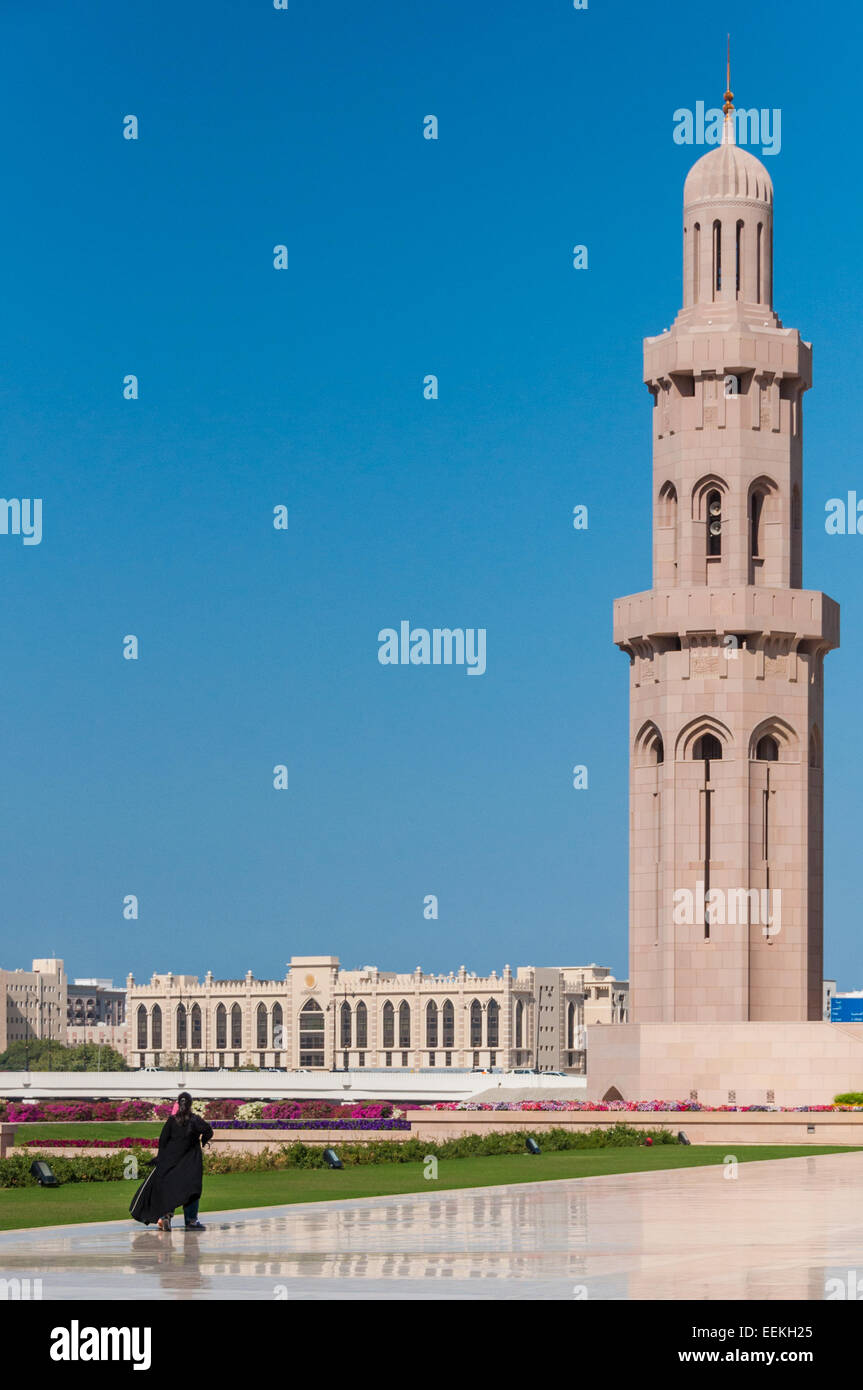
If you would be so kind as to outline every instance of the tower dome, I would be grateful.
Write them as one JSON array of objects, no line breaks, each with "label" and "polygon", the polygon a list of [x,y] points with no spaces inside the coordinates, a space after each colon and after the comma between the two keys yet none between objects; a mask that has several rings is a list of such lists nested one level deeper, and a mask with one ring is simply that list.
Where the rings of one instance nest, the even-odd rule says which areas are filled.
[{"label": "tower dome", "polygon": [[733,143],[722,143],[703,155],[692,167],[686,179],[684,189],[684,207],[689,208],[696,204],[726,200],[752,200],[773,205],[773,185],[767,170],[753,154]]}]

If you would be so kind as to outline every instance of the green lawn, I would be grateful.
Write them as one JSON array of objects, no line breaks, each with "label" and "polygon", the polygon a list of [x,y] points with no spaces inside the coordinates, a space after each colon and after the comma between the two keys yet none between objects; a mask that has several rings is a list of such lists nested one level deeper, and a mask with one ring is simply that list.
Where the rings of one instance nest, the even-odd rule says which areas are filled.
[{"label": "green lawn", "polygon": [[16,1126],[13,1143],[22,1146],[27,1140],[36,1139],[44,1143],[52,1140],[72,1138],[120,1139],[130,1137],[158,1138],[164,1122],[109,1122],[25,1123]]},{"label": "green lawn", "polygon": [[[201,1219],[222,1210],[452,1189],[722,1164],[723,1159],[732,1152],[740,1162],[859,1151],[846,1146],[726,1146],[676,1146],[617,1148],[594,1151],[560,1151],[533,1157],[526,1154],[441,1160],[437,1181],[424,1179],[422,1163],[384,1164],[350,1167],[340,1171],[292,1169],[258,1173],[205,1176]],[[125,1219],[136,1183],[117,1181],[100,1183],[67,1184],[55,1190],[32,1187],[0,1190],[0,1229]]]}]

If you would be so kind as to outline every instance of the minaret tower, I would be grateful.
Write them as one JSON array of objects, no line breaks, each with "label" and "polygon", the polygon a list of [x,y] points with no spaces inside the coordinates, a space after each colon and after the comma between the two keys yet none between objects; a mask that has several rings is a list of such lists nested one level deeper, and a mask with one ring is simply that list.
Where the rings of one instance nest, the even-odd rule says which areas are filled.
[{"label": "minaret tower", "polygon": [[614,640],[630,657],[630,974],[634,1023],[818,1020],[822,1017],[822,860],[823,657],[839,643],[839,609],[833,599],[801,587],[802,399],[811,382],[811,347],[773,311],[773,187],[764,165],[735,142],[733,93],[726,90],[723,141],[695,163],[684,184],[683,305],[670,331],[644,341],[644,377],[653,399],[653,588],[614,602]]}]

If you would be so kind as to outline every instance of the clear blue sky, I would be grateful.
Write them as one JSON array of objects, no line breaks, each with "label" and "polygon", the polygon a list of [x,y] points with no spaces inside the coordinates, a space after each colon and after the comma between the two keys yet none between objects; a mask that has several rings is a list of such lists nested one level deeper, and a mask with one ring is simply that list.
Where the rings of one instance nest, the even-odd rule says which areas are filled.
[{"label": "clear blue sky", "polygon": [[[739,105],[782,109],[782,152],[767,161],[776,186],[776,310],[815,344],[815,387],[805,403],[805,581],[843,603],[843,648],[826,661],[826,969],[846,987],[863,987],[858,881],[859,689],[863,675],[862,538],[824,535],[824,502],[862,484],[858,9],[853,5],[728,3],[667,14],[637,0],[595,0],[581,13],[566,0],[292,1],[286,14],[265,1],[134,4],[9,0],[2,17],[3,226],[0,361],[3,496],[43,498],[42,545],[0,535],[2,602],[2,964],[56,952],[76,975],[176,972],[281,975],[291,953],[335,952],[347,966],[432,969],[597,961],[627,973],[627,660],[611,643],[611,599],[650,586],[650,398],[641,381],[641,338],[669,326],[680,304],[681,185],[699,150],[673,143],[674,109],[722,103],[726,28],[733,32],[733,85]],[[376,633],[406,617],[416,626],[485,626],[489,669],[381,667]],[[575,503],[590,506],[589,532],[571,530]],[[573,764],[588,764],[589,791],[571,789]],[[588,244],[589,270],[572,270],[573,244]],[[140,400],[122,400],[125,374],[139,375]],[[289,506],[289,532],[272,530],[275,504]],[[140,660],[121,659],[126,633],[139,636]],[[274,764],[289,766],[289,791],[272,789]],[[289,245],[289,271],[272,269],[275,244]],[[440,400],[423,400],[425,374],[439,375]],[[123,921],[122,899],[139,896],[140,920]],[[423,919],[423,896],[439,895],[439,921]],[[440,119],[438,142],[421,138],[425,114]],[[122,139],[122,118],[139,118],[139,141]]]}]

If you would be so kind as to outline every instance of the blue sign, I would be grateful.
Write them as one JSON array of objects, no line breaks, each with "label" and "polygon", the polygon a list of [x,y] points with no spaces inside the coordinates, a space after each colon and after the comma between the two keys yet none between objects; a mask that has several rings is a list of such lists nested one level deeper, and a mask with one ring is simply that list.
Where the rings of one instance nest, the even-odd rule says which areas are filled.
[{"label": "blue sign", "polygon": [[863,997],[848,997],[832,996],[830,1003],[831,1007],[830,1018],[831,1022],[863,1022]]}]

